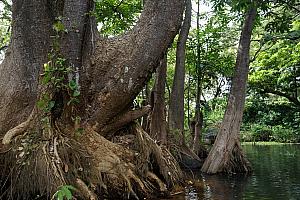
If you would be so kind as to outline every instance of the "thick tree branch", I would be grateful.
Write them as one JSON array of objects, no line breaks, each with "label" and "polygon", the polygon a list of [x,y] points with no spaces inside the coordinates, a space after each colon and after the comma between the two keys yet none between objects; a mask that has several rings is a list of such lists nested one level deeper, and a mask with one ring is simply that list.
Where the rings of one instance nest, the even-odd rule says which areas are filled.
[{"label": "thick tree branch", "polygon": [[286,98],[291,102],[297,106],[300,106],[300,102],[297,98],[290,95],[286,93],[276,90],[275,90],[268,88],[269,89],[264,89],[263,91],[264,93],[268,93],[284,97]]},{"label": "thick tree branch", "polygon": [[113,123],[106,125],[102,130],[101,128],[101,133],[107,133],[111,132],[116,131],[124,126],[129,123],[145,115],[151,111],[151,107],[150,106],[146,106],[142,108],[137,110],[131,110],[127,112],[116,119],[112,121],[114,122]]},{"label": "thick tree branch", "polygon": [[89,121],[99,124],[98,128],[101,129],[101,127],[119,113],[126,109],[145,84],[163,56],[179,29],[182,19],[182,15],[184,4],[184,0],[156,0],[145,2],[145,8],[136,26],[128,33],[121,37],[105,40],[98,41],[95,52],[94,67],[91,73],[93,82],[90,90],[98,93],[95,99],[92,99],[93,102],[92,107],[96,109],[91,116]]},{"label": "thick tree branch", "polygon": [[63,36],[61,40],[61,48],[63,52],[65,58],[68,59],[69,63],[73,68],[73,71],[78,72],[82,65],[82,53],[83,45],[85,30],[88,21],[88,17],[87,13],[89,12],[89,0],[80,0],[74,1],[70,0],[66,0],[65,3],[63,13],[63,23],[67,32]]}]

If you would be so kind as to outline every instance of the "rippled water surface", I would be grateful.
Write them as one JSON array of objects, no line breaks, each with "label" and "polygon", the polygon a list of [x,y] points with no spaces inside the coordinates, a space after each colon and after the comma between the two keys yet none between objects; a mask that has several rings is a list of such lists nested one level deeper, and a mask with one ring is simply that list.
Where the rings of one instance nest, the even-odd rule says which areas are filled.
[{"label": "rippled water surface", "polygon": [[172,200],[198,200],[203,199],[208,200],[212,199],[217,200],[237,200],[241,199],[246,200],[252,200],[256,199],[263,200],[300,200],[300,145],[273,145],[259,146],[245,145],[243,147],[254,168],[254,173],[250,177],[238,176],[205,176],[199,173],[194,173],[194,177],[199,179],[200,184],[198,184],[198,187],[191,186],[185,187],[185,193],[173,197]]}]

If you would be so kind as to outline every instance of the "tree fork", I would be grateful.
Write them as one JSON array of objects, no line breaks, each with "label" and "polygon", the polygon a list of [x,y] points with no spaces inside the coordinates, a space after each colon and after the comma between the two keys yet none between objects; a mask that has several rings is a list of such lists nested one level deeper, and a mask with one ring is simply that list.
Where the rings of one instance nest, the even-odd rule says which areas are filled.
[{"label": "tree fork", "polygon": [[[143,87],[151,74],[154,70],[165,53],[169,45],[177,33],[181,23],[184,4],[183,0],[172,1],[172,0],[156,0],[145,2],[145,8],[136,26],[127,34],[119,38],[104,40],[99,40],[95,50],[94,65],[92,73],[93,81],[90,88],[99,94],[93,100],[92,106],[95,110],[90,117],[89,121],[93,123],[98,122],[97,130],[101,130],[102,126],[117,115],[120,111],[124,111]],[[99,82],[98,76],[102,74],[102,78]],[[113,66],[109,61],[114,60]]]},{"label": "tree fork", "polygon": [[[132,31],[120,37],[110,39],[98,38],[95,34],[93,21],[90,16],[83,13],[90,11],[92,1],[82,0],[76,2],[69,0],[56,2],[64,4],[54,11],[52,5],[45,0],[40,1],[26,0],[24,1],[13,1],[13,37],[6,58],[0,68],[1,83],[0,88],[0,95],[6,97],[0,101],[0,127],[1,136],[11,128],[25,119],[36,104],[36,99],[40,99],[46,91],[49,95],[49,99],[53,100],[56,91],[65,92],[63,96],[64,100],[68,100],[68,91],[57,89],[43,85],[37,81],[43,65],[47,60],[47,55],[51,50],[51,43],[54,32],[52,28],[57,14],[61,14],[62,22],[67,30],[58,38],[61,42],[60,52],[65,58],[72,69],[72,76],[79,79],[80,88],[83,95],[79,104],[70,106],[64,101],[62,118],[53,118],[52,111],[45,113],[40,109],[24,123],[5,137],[4,144],[10,143],[11,150],[0,155],[0,160],[6,163],[0,174],[0,181],[4,186],[0,188],[1,195],[13,199],[32,199],[32,195],[40,194],[49,197],[56,191],[59,186],[67,184],[81,185],[82,192],[80,196],[94,198],[93,189],[84,185],[95,185],[107,190],[111,189],[118,192],[119,197],[124,197],[124,190],[128,191],[134,196],[146,196],[154,190],[144,187],[156,180],[159,189],[163,190],[163,184],[150,173],[152,169],[148,161],[149,156],[153,154],[160,169],[159,173],[170,187],[182,179],[181,172],[176,162],[168,150],[160,148],[149,136],[138,127],[133,128],[137,138],[144,139],[138,141],[139,147],[147,157],[135,157],[134,149],[129,150],[113,143],[101,136],[103,128],[108,125],[107,131],[111,134],[115,131],[108,126],[122,127],[149,110],[146,109],[139,111],[128,111],[129,105],[142,88],[176,34],[180,25],[184,2],[183,0],[163,0],[147,1],[142,15],[139,21]],[[81,120],[80,124],[84,131],[79,134],[75,131],[78,123],[71,120],[78,115]],[[35,27],[37,31],[31,35],[27,27]],[[22,133],[28,133],[13,140],[12,138]],[[8,81],[7,76],[13,73],[13,78]],[[71,25],[76,22],[80,23],[75,28]],[[6,191],[15,191],[10,194]],[[45,118],[47,123],[43,125]],[[6,166],[14,166],[12,169]],[[98,190],[94,193],[99,195]],[[8,90],[11,85],[13,89]],[[25,86],[21,85],[25,81]],[[149,169],[144,171],[139,169]]]}]

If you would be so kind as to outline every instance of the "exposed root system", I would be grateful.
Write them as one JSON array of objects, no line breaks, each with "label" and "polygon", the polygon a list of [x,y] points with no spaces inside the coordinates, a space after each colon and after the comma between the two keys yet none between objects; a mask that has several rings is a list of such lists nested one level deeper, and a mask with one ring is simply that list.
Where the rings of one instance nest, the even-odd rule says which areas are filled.
[{"label": "exposed root system", "polygon": [[252,172],[252,168],[250,163],[246,157],[245,156],[239,142],[236,142],[229,157],[231,159],[226,160],[224,163],[224,172],[229,173],[246,173],[244,174],[250,173]]},{"label": "exposed root system", "polygon": [[249,162],[245,156],[238,140],[233,140],[233,141],[225,145],[221,146],[213,146],[218,150],[211,150],[210,154],[202,167],[202,171],[209,174],[222,173],[243,173],[248,174],[252,172],[252,170],[251,166]]},{"label": "exposed root system", "polygon": [[167,187],[171,187],[179,183],[183,175],[176,161],[168,150],[164,147],[159,147],[139,125],[133,125],[130,129],[131,134],[135,134],[134,145],[131,149],[119,145],[108,140],[96,132],[92,128],[86,127],[81,135],[77,135],[71,132],[61,131],[57,126],[48,128],[46,132],[47,137],[45,137],[45,130],[39,131],[39,128],[25,130],[21,131],[25,134],[17,136],[13,141],[10,137],[11,146],[11,150],[0,154],[0,158],[2,170],[0,173],[1,195],[0,199],[40,199],[51,198],[60,187],[66,185],[73,185],[76,189],[73,195],[78,198],[94,200],[102,198],[119,199],[127,199],[129,198],[138,199],[149,196],[154,193],[163,195],[167,195]]}]

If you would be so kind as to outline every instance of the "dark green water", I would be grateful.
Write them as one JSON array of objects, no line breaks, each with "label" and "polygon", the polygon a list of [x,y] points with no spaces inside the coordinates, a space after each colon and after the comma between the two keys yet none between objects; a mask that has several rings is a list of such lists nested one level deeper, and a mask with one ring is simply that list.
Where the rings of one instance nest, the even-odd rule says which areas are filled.
[{"label": "dark green water", "polygon": [[174,197],[173,200],[197,200],[203,199],[208,200],[212,199],[217,200],[237,200],[241,199],[246,200],[300,200],[300,145],[273,145],[259,146],[245,145],[243,147],[247,156],[251,162],[255,172],[250,177],[238,176],[205,176],[201,174],[196,174],[194,176],[204,180],[204,187],[201,189],[197,189],[193,187],[187,187],[184,195]]}]

